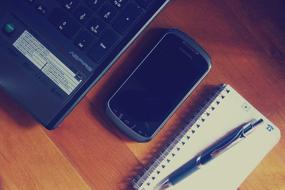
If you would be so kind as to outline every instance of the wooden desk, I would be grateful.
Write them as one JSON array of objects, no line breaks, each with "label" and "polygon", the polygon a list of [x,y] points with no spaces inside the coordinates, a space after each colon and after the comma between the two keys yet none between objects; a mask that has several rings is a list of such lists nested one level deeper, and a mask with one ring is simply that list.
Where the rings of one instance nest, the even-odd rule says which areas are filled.
[{"label": "wooden desk", "polygon": [[[267,1],[263,0],[173,0],[129,50],[110,70],[96,86],[69,116],[56,131],[47,131],[38,124],[26,113],[4,94],[0,92],[0,189],[7,190],[32,190],[36,189],[45,190],[97,189],[101,190],[110,189],[127,189],[129,177],[133,175],[136,167],[141,166],[156,147],[163,142],[173,128],[177,127],[182,118],[186,117],[189,108],[194,106],[207,85],[214,85],[225,82],[230,84],[242,94],[262,112],[278,125],[285,136],[285,34],[285,27],[284,22],[285,16],[282,12],[285,4],[280,0]],[[120,84],[135,65],[131,60],[139,55],[147,45],[143,43],[151,38],[153,29],[160,27],[174,27],[179,28],[194,37],[209,53],[212,57],[213,67],[212,71],[194,93],[168,123],[158,136],[151,143],[141,144],[129,141],[118,132],[115,128],[106,118],[104,112],[104,105],[107,99],[115,89]],[[277,147],[266,158],[240,188],[242,190],[285,190],[285,142],[284,137]]]}]

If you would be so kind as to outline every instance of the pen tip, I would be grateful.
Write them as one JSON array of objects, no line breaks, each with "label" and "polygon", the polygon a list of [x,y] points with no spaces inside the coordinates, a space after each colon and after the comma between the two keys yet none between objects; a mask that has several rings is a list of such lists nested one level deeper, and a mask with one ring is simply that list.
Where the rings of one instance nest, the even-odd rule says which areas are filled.
[{"label": "pen tip", "polygon": [[262,118],[258,120],[253,123],[254,126],[261,124],[264,120]]}]

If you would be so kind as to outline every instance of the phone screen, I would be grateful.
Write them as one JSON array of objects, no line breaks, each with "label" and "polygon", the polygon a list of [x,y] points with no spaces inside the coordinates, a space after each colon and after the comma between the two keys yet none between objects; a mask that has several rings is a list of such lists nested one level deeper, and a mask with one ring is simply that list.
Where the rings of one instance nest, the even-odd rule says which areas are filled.
[{"label": "phone screen", "polygon": [[123,85],[111,100],[110,105],[111,109],[116,110],[132,129],[144,136],[151,136],[157,129],[172,112],[194,86],[208,70],[209,66],[205,59],[199,54],[195,52],[185,45],[182,39],[170,34],[165,36],[151,53],[147,57],[131,76]]}]

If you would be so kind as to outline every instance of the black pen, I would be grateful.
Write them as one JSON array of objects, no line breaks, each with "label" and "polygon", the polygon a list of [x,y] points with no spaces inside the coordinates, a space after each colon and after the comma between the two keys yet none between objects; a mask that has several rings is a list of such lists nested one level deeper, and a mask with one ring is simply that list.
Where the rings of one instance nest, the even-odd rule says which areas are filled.
[{"label": "black pen", "polygon": [[252,132],[254,128],[264,121],[262,120],[264,119],[258,119],[260,120],[255,120],[248,122],[241,126],[236,128],[212,145],[204,151],[194,158],[187,162],[168,176],[167,178],[157,185],[155,189],[162,190],[166,189],[172,186],[173,186],[186,177],[190,175],[201,167],[220,154],[237,142],[239,140],[245,138],[248,134]]}]

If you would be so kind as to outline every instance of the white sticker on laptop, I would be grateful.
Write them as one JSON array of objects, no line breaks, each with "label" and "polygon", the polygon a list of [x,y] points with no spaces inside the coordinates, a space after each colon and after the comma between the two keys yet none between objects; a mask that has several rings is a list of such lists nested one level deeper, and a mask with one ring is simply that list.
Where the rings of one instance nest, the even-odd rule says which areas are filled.
[{"label": "white sticker on laptop", "polygon": [[76,79],[76,74],[72,71],[66,66],[53,54],[42,44],[31,34],[28,31],[24,31],[22,35],[14,42],[13,46],[19,51],[28,59],[38,68],[50,79],[60,88],[67,94],[70,95],[74,90],[78,86],[82,80]]}]

